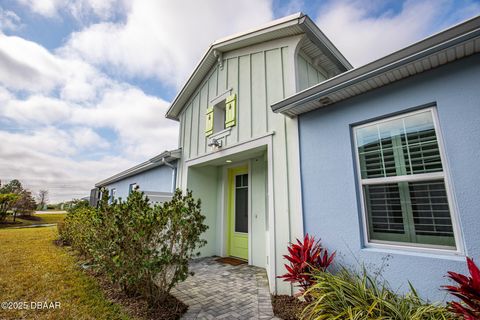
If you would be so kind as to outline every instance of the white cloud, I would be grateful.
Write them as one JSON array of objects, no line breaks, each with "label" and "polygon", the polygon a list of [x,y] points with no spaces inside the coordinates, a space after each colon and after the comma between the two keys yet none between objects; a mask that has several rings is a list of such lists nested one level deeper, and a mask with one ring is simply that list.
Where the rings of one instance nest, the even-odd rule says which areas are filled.
[{"label": "white cloud", "polygon": [[6,105],[0,107],[0,115],[15,121],[19,124],[32,126],[47,125],[51,125],[60,122],[62,122],[70,117],[71,111],[71,107],[64,101],[40,95],[34,95],[24,100],[11,99]]},{"label": "white cloud", "polygon": [[62,3],[62,0],[17,0],[18,2],[28,8],[33,12],[47,17],[53,17],[57,15],[58,14],[58,10]]},{"label": "white cloud", "polygon": [[0,131],[0,175],[2,183],[12,179],[18,179],[36,194],[41,189],[47,189],[50,193],[50,201],[55,202],[88,196],[90,190],[95,183],[113,174],[132,166],[133,162],[123,157],[109,156],[96,160],[75,160],[64,155],[65,150],[61,147],[62,139],[53,131],[49,134],[37,134],[33,135],[20,133],[15,134]]},{"label": "white cloud", "polygon": [[104,149],[109,147],[110,143],[99,135],[93,130],[87,127],[82,127],[78,128],[71,129],[74,142],[76,146],[82,149]]},{"label": "white cloud", "polygon": [[117,23],[105,22],[92,25],[81,31],[72,34],[69,41],[64,50],[69,55],[78,55],[90,62],[99,65],[106,64],[114,68],[116,72],[124,76],[154,77],[169,84],[179,85],[183,82],[210,43],[218,38],[256,26],[272,19],[271,0],[251,0],[239,1],[227,0],[189,1],[185,0],[177,1],[132,0],[130,6],[131,10],[126,17],[126,21]]},{"label": "white cloud", "polygon": [[480,13],[480,5],[473,3],[456,7],[454,0],[438,0],[420,1],[408,0],[404,2],[399,12],[387,11],[378,15],[378,6],[382,3],[377,1],[368,2],[356,0],[350,1],[331,1],[325,6],[321,8],[316,22],[322,30],[354,66],[359,66],[398,50],[448,26]]},{"label": "white cloud", "polygon": [[117,133],[122,144],[124,153],[133,156],[135,155],[137,159],[152,156],[164,150],[175,148],[177,144],[178,126],[176,122],[166,119],[164,116],[169,104],[165,101],[155,97],[147,95],[140,90],[132,87],[124,86],[119,87],[105,91],[102,98],[95,106],[88,108],[77,108],[71,119],[72,122],[91,126],[99,128],[109,128],[113,130]]},{"label": "white cloud", "polygon": [[5,30],[11,30],[13,31],[18,29],[21,25],[21,20],[18,15],[14,12],[9,10],[5,10],[0,7],[0,31]]},{"label": "white cloud", "polygon": [[101,19],[107,19],[112,17],[116,13],[126,8],[123,0],[72,0],[68,1],[60,0],[17,0],[17,2],[32,12],[47,18],[58,18],[61,13],[67,13],[69,14],[78,20],[88,19],[91,14]]}]

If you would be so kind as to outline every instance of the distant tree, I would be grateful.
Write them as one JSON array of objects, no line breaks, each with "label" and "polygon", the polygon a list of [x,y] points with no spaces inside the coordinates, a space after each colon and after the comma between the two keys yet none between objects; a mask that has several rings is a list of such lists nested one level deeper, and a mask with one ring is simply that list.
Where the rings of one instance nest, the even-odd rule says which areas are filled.
[{"label": "distant tree", "polygon": [[21,193],[22,190],[24,190],[22,185],[20,181],[16,179],[13,179],[8,183],[4,185],[4,186],[0,188],[0,192],[1,194],[14,193],[16,194]]},{"label": "distant tree", "polygon": [[24,189],[20,194],[20,198],[15,202],[14,207],[15,208],[14,215],[14,221],[17,212],[23,215],[29,215],[34,212],[37,206],[36,202],[32,195],[33,194],[29,191]]},{"label": "distant tree", "polygon": [[18,194],[10,193],[4,193],[0,194],[0,222],[5,221],[5,220],[10,213],[10,211],[12,208],[14,204],[20,197]]},{"label": "distant tree", "polygon": [[34,211],[36,207],[36,203],[30,191],[24,188],[19,180],[13,179],[8,183],[1,187],[0,188],[0,194],[13,194],[17,195],[17,196],[14,202],[8,202],[9,206],[8,210],[13,210],[14,222],[15,220],[17,212],[23,214],[30,214]]},{"label": "distant tree", "polygon": [[38,198],[38,202],[40,209],[44,209],[42,208],[47,204],[48,200],[48,190],[47,190],[43,189],[45,190],[40,190],[37,197]]}]

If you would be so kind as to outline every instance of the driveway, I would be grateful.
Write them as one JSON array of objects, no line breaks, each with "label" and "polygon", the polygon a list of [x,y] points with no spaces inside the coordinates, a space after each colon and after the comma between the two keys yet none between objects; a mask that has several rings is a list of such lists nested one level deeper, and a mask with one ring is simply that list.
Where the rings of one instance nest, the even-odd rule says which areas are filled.
[{"label": "driveway", "polygon": [[190,276],[186,281],[179,284],[172,290],[172,294],[189,306],[188,312],[181,319],[278,319],[273,315],[267,277],[264,269],[244,264],[236,266],[217,262],[214,257],[195,260],[191,264],[191,271],[195,272],[195,276]]}]

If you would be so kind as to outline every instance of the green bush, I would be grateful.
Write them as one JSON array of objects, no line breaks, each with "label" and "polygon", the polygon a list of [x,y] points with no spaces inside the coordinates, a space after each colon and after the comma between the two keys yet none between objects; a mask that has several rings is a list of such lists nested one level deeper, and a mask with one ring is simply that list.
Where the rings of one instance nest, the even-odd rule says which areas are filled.
[{"label": "green bush", "polygon": [[365,269],[360,273],[354,273],[344,268],[335,274],[318,271],[313,274],[315,284],[305,293],[313,297],[313,302],[306,307],[301,315],[303,319],[375,319],[415,320],[426,319],[453,319],[443,306],[429,304],[421,300],[412,286],[410,292],[405,295],[399,295],[389,289],[386,283],[368,275]]},{"label": "green bush", "polygon": [[106,191],[97,209],[82,205],[76,206],[68,212],[65,223],[61,228],[61,239],[72,246],[91,259],[96,269],[108,276],[112,282],[119,284],[126,293],[133,295],[142,295],[152,306],[162,303],[176,283],[185,280],[188,275],[188,261],[196,254],[196,250],[207,243],[199,237],[209,228],[203,223],[205,218],[200,211],[200,200],[195,201],[190,191],[185,195],[178,189],[171,200],[161,205],[151,206],[143,193],[133,191],[125,201],[115,201],[109,205]]}]

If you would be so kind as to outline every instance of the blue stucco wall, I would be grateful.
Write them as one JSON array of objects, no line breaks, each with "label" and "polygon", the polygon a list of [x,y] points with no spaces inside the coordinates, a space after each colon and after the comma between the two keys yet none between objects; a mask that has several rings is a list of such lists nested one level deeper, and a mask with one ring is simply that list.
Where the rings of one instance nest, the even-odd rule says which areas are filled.
[{"label": "blue stucco wall", "polygon": [[444,164],[450,176],[450,181],[466,253],[480,264],[480,54],[473,56],[398,82],[326,108],[304,114],[299,117],[301,168],[305,232],[316,235],[327,248],[338,251],[338,261],[353,267],[364,264],[372,271],[383,267],[383,275],[392,287],[401,291],[408,289],[408,279],[423,297],[435,300],[445,300],[446,294],[438,288],[449,281],[443,277],[448,270],[466,272],[464,256],[457,256],[388,249],[366,248],[362,240],[358,191],[355,175],[351,131],[350,125],[435,102],[437,106],[440,128],[447,160]]},{"label": "blue stucco wall", "polygon": [[173,192],[174,188],[172,185],[172,168],[167,166],[163,165],[138,174],[105,186],[110,190],[115,187],[116,191],[116,199],[121,198],[124,200],[128,197],[130,184],[135,183],[139,185],[141,191],[169,192]]}]

